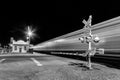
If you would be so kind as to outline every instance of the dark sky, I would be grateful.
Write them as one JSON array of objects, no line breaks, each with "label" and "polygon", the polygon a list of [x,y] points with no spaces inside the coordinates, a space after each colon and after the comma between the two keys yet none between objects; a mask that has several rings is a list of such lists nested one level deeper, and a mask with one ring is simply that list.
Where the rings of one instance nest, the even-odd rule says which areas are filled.
[{"label": "dark sky", "polygon": [[91,24],[96,24],[103,21],[116,17],[120,15],[120,9],[119,4],[112,2],[98,2],[100,1],[94,2],[86,2],[88,1],[82,2],[77,2],[69,0],[70,1],[64,1],[58,0],[56,1],[51,1],[47,2],[47,1],[35,3],[32,2],[28,3],[18,3],[20,2],[14,3],[5,3],[1,5],[0,8],[0,43],[2,43],[4,45],[9,43],[10,39],[10,37],[13,37],[17,40],[21,39],[25,40],[25,36],[23,33],[23,32],[28,25],[32,26],[32,27],[37,29],[36,34],[39,36],[33,39],[31,43],[36,44],[40,43],[47,40],[60,36],[73,31],[80,29],[84,26],[82,22],[83,19],[88,19],[89,15],[92,15],[93,17],[93,23]]}]

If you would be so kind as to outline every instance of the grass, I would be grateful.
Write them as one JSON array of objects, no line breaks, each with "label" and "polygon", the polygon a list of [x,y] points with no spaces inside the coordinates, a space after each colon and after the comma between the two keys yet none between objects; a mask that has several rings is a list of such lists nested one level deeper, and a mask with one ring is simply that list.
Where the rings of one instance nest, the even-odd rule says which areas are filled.
[{"label": "grass", "polygon": [[[104,66],[98,65],[92,65],[93,69],[91,70],[86,69],[85,67],[80,65],[82,63],[71,65],[70,66],[71,62],[69,65],[45,65],[41,67],[34,66],[30,66],[30,64],[24,64],[23,63],[24,67],[19,67],[22,65],[19,65],[14,66],[14,69],[12,69],[13,65],[13,63],[12,62],[10,67],[10,64],[8,67],[6,64],[2,66],[0,66],[1,70],[0,68],[0,80],[120,80],[120,71],[118,70],[109,68]],[[6,66],[5,68],[7,69],[1,69],[4,68],[5,65]],[[14,64],[15,65],[15,62]]]}]

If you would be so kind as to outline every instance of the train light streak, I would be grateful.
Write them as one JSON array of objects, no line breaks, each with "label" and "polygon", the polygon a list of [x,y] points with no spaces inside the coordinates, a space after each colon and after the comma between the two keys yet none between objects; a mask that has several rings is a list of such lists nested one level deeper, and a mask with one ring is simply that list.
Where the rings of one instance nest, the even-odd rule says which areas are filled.
[{"label": "train light streak", "polygon": [[59,39],[57,40],[53,41],[55,42],[63,42],[67,40],[64,39]]}]

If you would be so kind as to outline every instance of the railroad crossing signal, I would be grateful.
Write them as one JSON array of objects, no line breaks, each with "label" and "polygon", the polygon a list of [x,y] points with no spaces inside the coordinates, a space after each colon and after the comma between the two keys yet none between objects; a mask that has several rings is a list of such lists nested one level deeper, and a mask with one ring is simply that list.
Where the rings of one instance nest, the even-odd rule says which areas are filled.
[{"label": "railroad crossing signal", "polygon": [[91,64],[91,56],[94,56],[96,53],[96,51],[101,54],[104,54],[104,50],[100,51],[102,50],[97,50],[96,48],[92,48],[92,43],[98,43],[100,41],[99,37],[95,36],[92,35],[91,27],[92,17],[92,16],[90,15],[88,20],[87,21],[85,20],[81,21],[85,24],[84,28],[86,31],[90,31],[89,32],[87,36],[82,36],[84,37],[79,38],[79,41],[80,39],[83,44],[84,42],[89,44],[88,47],[88,49],[84,55],[87,56],[88,60],[88,68],[91,69],[92,69]]}]

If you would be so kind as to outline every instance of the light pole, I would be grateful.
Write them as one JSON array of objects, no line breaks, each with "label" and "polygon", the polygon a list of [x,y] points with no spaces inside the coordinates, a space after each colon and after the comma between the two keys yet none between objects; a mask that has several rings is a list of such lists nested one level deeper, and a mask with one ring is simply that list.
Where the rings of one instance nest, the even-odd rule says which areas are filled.
[{"label": "light pole", "polygon": [[27,39],[29,42],[30,44],[30,38],[32,35],[32,33],[30,27],[28,25],[27,34]]},{"label": "light pole", "polygon": [[[92,43],[98,43],[100,41],[99,37],[95,36],[92,35],[92,30],[91,32],[92,27],[91,29],[92,16],[90,14],[88,21],[84,20],[83,21],[84,25],[85,24],[84,28],[87,32],[88,30],[88,34],[86,37],[85,35],[81,38],[78,39],[82,41],[81,42],[89,43],[88,44],[88,49],[86,53],[85,54],[87,57],[88,61],[88,65],[87,65],[89,69],[92,69],[91,64],[91,56],[93,55],[94,57],[94,53],[95,54],[97,49],[96,48],[92,48]],[[103,52],[102,53],[103,55]]]},{"label": "light pole", "polygon": [[27,40],[29,44],[29,48],[30,46],[31,36],[32,38],[34,34],[34,30],[31,29],[29,25],[27,28],[26,34]]},{"label": "light pole", "polygon": [[[33,45],[30,45],[31,41],[31,39],[34,39],[32,38],[36,36],[35,31],[37,30],[34,28],[31,27],[33,26],[28,26],[25,31],[26,37],[28,44],[28,52],[31,52],[32,49],[30,47]],[[33,51],[32,50],[32,52],[33,52]]]}]

